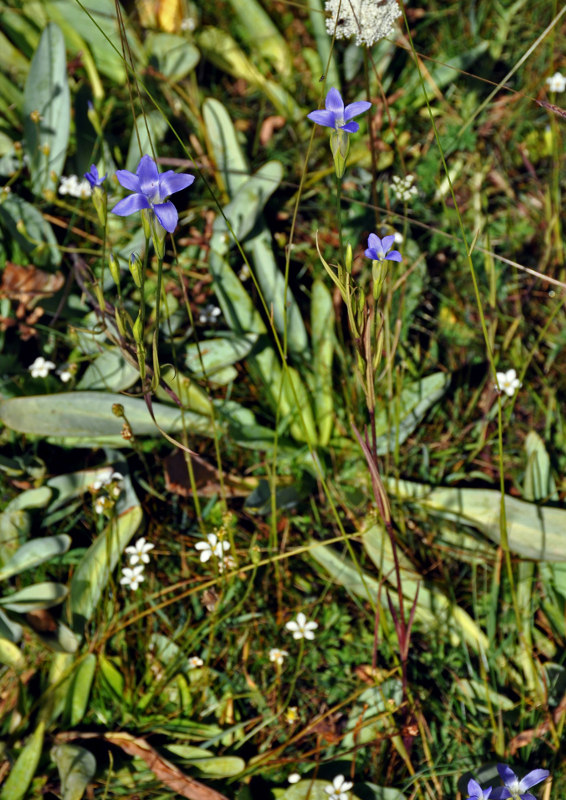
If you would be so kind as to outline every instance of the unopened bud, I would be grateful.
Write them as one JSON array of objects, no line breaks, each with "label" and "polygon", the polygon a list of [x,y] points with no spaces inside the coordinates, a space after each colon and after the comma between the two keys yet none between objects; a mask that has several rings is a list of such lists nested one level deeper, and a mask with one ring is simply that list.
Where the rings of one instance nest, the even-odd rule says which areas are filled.
[{"label": "unopened bud", "polygon": [[113,252],[110,252],[108,262],[109,270],[112,278],[116,286],[119,287],[120,285],[120,271],[118,261],[115,256]]},{"label": "unopened bud", "polygon": [[352,248],[349,242],[346,247],[345,260],[345,268],[347,273],[350,274],[352,273],[352,261],[353,259]]},{"label": "unopened bud", "polygon": [[134,282],[137,288],[142,288],[143,284],[143,265],[142,261],[140,257],[137,253],[132,253],[130,257],[129,266]]},{"label": "unopened bud", "polygon": [[142,320],[139,313],[133,326],[133,335],[136,342],[143,345],[143,341],[144,331]]},{"label": "unopened bud", "polygon": [[115,416],[120,418],[124,417],[124,408],[122,404],[118,403],[114,403],[113,405],[112,403],[112,412]]}]

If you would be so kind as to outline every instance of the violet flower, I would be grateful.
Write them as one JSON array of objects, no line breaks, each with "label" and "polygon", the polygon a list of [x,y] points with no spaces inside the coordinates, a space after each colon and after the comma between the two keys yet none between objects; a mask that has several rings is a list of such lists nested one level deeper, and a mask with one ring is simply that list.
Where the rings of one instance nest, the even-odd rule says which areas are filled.
[{"label": "violet flower", "polygon": [[172,194],[189,187],[194,181],[194,176],[189,174],[179,174],[169,170],[160,175],[155,162],[149,155],[144,155],[139,163],[135,174],[127,170],[117,170],[116,175],[120,184],[134,194],[123,199],[112,209],[112,213],[122,216],[127,216],[141,210],[147,209],[152,211],[160,224],[167,232],[173,233],[178,221],[178,212],[172,202],[166,199]]},{"label": "violet flower", "polygon": [[492,791],[492,787],[488,787],[485,791],[476,780],[470,779],[467,786],[468,796],[467,800],[489,800]]},{"label": "violet flower", "polygon": [[327,94],[325,102],[325,110],[316,110],[308,114],[307,117],[317,124],[337,130],[341,130],[347,133],[356,133],[359,129],[359,124],[356,122],[349,122],[352,118],[361,114],[368,110],[372,104],[366,101],[360,101],[352,103],[345,107],[339,91],[332,87]]},{"label": "violet flower", "polygon": [[493,790],[492,800],[505,800],[510,797],[513,800],[536,800],[535,796],[527,790],[533,786],[545,780],[549,775],[549,771],[542,769],[535,769],[531,771],[520,780],[514,772],[507,766],[499,763],[497,767],[500,776],[505,785],[504,787],[498,787]]},{"label": "violet flower", "polygon": [[90,171],[84,174],[84,177],[88,182],[93,190],[96,187],[100,187],[107,177],[107,173],[102,177],[99,176],[99,173],[96,165],[92,163]]},{"label": "violet flower", "polygon": [[396,250],[389,251],[395,240],[395,236],[391,234],[380,239],[376,234],[370,233],[368,239],[368,247],[365,251],[365,256],[375,261],[382,261],[386,260],[400,262],[402,258],[401,254]]}]

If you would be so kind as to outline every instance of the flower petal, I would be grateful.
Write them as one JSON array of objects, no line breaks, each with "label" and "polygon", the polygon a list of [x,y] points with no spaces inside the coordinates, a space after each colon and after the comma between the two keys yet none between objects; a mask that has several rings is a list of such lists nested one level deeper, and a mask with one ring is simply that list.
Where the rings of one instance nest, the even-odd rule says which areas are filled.
[{"label": "flower petal", "polygon": [[159,174],[157,166],[152,158],[148,155],[144,155],[139,162],[136,172],[140,182],[140,190],[149,199],[153,199],[158,190]]},{"label": "flower petal", "polygon": [[519,781],[516,775],[507,765],[502,764],[498,764],[497,767],[498,772],[503,782],[507,786],[515,781]]},{"label": "flower petal", "polygon": [[159,194],[161,198],[165,198],[172,194],[182,190],[188,187],[194,182],[195,178],[193,175],[187,174],[178,174],[171,170],[169,170],[159,176]]},{"label": "flower petal", "polygon": [[379,260],[377,252],[374,248],[369,248],[364,251],[365,256],[373,260]]},{"label": "flower petal", "polygon": [[375,250],[379,250],[382,246],[380,238],[374,233],[370,233],[368,237],[368,247]]},{"label": "flower petal", "polygon": [[512,797],[510,791],[505,787],[495,787],[490,797],[490,800],[507,800]]},{"label": "flower petal", "polygon": [[173,233],[177,225],[178,219],[178,212],[174,205],[171,201],[166,201],[168,202],[154,205],[153,209],[158,220],[164,229],[169,233]]},{"label": "flower petal", "polygon": [[359,124],[356,122],[348,122],[347,124],[343,125],[340,126],[340,130],[341,130],[347,133],[356,133],[359,129]]},{"label": "flower petal", "polygon": [[395,235],[387,235],[382,238],[381,243],[382,247],[384,251],[388,251],[394,243],[395,239]]},{"label": "flower petal", "polygon": [[332,112],[336,115],[344,116],[344,104],[340,92],[336,88],[332,87],[327,94],[325,102],[325,107],[327,111]]},{"label": "flower petal", "polygon": [[522,778],[519,784],[520,788],[520,792],[530,788],[535,785],[545,780],[549,775],[549,771],[544,769],[534,769]]},{"label": "flower petal", "polygon": [[118,202],[110,212],[122,216],[127,216],[137,212],[138,211],[149,208],[150,204],[145,196],[139,193],[134,194],[129,196]]},{"label": "flower petal", "polygon": [[366,101],[358,101],[348,105],[344,110],[344,117],[345,121],[349,120],[356,116],[365,112],[371,108],[372,104]]},{"label": "flower petal", "polygon": [[130,191],[140,192],[140,182],[138,176],[127,170],[117,170],[115,174],[119,182],[122,186]]},{"label": "flower petal", "polygon": [[335,126],[335,116],[333,112],[322,110],[318,110],[316,111],[310,112],[307,116],[309,119],[319,125],[327,127],[334,128]]},{"label": "flower petal", "polygon": [[387,260],[395,261],[398,262],[402,262],[402,257],[401,255],[398,251],[394,250],[390,252],[385,256],[386,261]]}]

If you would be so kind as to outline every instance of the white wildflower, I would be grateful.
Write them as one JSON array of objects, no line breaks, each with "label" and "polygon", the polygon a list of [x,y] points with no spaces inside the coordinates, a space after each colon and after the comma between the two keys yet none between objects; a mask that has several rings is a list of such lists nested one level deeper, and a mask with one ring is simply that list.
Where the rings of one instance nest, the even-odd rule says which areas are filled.
[{"label": "white wildflower", "polygon": [[198,319],[200,323],[214,324],[217,320],[217,319],[221,314],[221,309],[213,304],[208,304],[200,311]]},{"label": "white wildflower", "polygon": [[203,661],[200,657],[196,656],[191,656],[188,660],[189,669],[194,669],[203,666]]},{"label": "white wildflower", "polygon": [[35,359],[35,360],[28,368],[32,378],[44,378],[48,376],[50,370],[54,370],[56,365],[52,362],[47,360],[40,356]]},{"label": "white wildflower", "polygon": [[285,713],[285,719],[288,724],[292,724],[298,720],[299,720],[299,715],[298,710],[296,706],[289,706]]},{"label": "white wildflower", "polygon": [[76,198],[86,199],[90,197],[92,193],[92,189],[89,183],[86,179],[80,180],[77,175],[71,175],[69,176],[62,176],[60,182],[58,191],[60,195],[69,195]]},{"label": "white wildflower", "polygon": [[181,20],[180,27],[181,31],[187,31],[191,32],[195,30],[197,22],[195,18],[191,17],[186,17]]},{"label": "white wildflower", "polygon": [[236,566],[236,561],[231,555],[226,555],[218,561],[218,569],[221,574],[225,571],[232,571]]},{"label": "white wildflower", "polygon": [[125,552],[130,555],[129,562],[132,567],[139,562],[146,564],[151,560],[148,554],[154,547],[154,544],[147,542],[144,537],[141,537],[132,545],[125,548]]},{"label": "white wildflower", "polygon": [[338,775],[333,779],[332,784],[324,787],[325,792],[329,795],[329,800],[348,800],[348,791],[352,788],[353,784],[352,782],[346,781],[343,775]]},{"label": "white wildflower", "polygon": [[195,549],[200,550],[200,559],[203,563],[209,560],[214,555],[219,559],[223,557],[225,551],[230,550],[230,545],[228,541],[223,540],[219,540],[215,534],[207,534],[207,540],[199,542],[195,545]]},{"label": "white wildflower", "polygon": [[56,371],[59,376],[60,380],[64,383],[66,383],[70,381],[74,373],[68,368],[61,368]]},{"label": "white wildflower", "polygon": [[289,784],[293,784],[298,783],[301,779],[301,777],[299,773],[292,773],[288,776],[287,780]]},{"label": "white wildflower", "polygon": [[329,35],[333,36],[335,31],[337,39],[346,39],[355,36],[357,45],[365,45],[369,46],[392,33],[395,20],[402,14],[396,0],[366,0],[326,0],[325,9],[330,15],[325,22]]},{"label": "white wildflower", "polygon": [[392,182],[391,189],[396,199],[405,202],[410,201],[412,197],[418,194],[417,188],[413,185],[414,177],[411,173],[402,178],[395,176],[392,177]]},{"label": "white wildflower", "polygon": [[143,576],[144,568],[142,564],[131,568],[129,567],[122,568],[122,577],[120,580],[120,584],[129,586],[132,590],[136,590],[144,579],[144,574]]},{"label": "white wildflower", "polygon": [[286,657],[288,657],[288,652],[284,650],[277,648],[271,648],[269,652],[269,660],[274,663],[278,665],[282,665]]},{"label": "white wildflower", "polygon": [[505,393],[511,398],[522,384],[517,377],[516,370],[512,368],[506,372],[496,372],[497,382],[500,390]]},{"label": "white wildflower", "polygon": [[314,635],[313,631],[319,626],[315,621],[308,621],[304,613],[303,612],[299,612],[296,619],[285,624],[285,628],[293,633],[293,638],[298,640],[304,638],[310,640],[314,639]]},{"label": "white wildflower", "polygon": [[555,72],[552,76],[547,78],[546,81],[547,82],[549,91],[554,92],[560,93],[566,91],[566,77],[559,72]]},{"label": "white wildflower", "polygon": [[95,498],[94,506],[94,510],[96,514],[100,515],[104,514],[108,504],[107,498],[103,496]]}]

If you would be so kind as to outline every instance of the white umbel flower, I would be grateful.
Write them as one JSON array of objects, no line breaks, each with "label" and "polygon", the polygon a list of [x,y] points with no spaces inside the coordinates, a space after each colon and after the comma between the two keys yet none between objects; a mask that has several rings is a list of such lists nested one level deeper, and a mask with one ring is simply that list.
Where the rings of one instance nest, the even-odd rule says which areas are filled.
[{"label": "white umbel flower", "polygon": [[119,583],[125,585],[135,591],[144,579],[144,574],[143,576],[144,569],[143,565],[138,565],[131,568],[129,567],[122,568],[122,576]]},{"label": "white umbel flower", "polygon": [[343,775],[338,775],[333,779],[332,784],[324,787],[325,792],[329,795],[329,800],[348,800],[348,791],[352,788],[353,784],[352,782],[346,781]]},{"label": "white umbel flower", "polygon": [[506,393],[511,398],[522,384],[517,377],[516,370],[512,368],[506,372],[496,372],[497,382],[501,391]]},{"label": "white umbel flower", "polygon": [[41,356],[36,358],[34,362],[28,368],[32,378],[45,378],[51,370],[55,369],[56,365],[52,362],[47,360]]},{"label": "white umbel flower", "polygon": [[299,612],[296,619],[285,624],[285,628],[293,633],[293,638],[298,640],[304,638],[308,640],[314,640],[314,635],[313,631],[319,626],[315,621],[307,621],[306,615],[302,612]]},{"label": "white umbel flower", "polygon": [[332,37],[336,31],[336,38],[345,39],[356,36],[356,44],[369,46],[392,33],[395,21],[402,13],[395,0],[355,0],[326,0],[325,9],[330,15],[326,21],[327,31]]},{"label": "white umbel flower", "polygon": [[146,541],[144,537],[141,537],[132,545],[125,548],[125,552],[129,555],[129,561],[131,567],[140,562],[147,564],[150,560],[148,553],[154,548],[153,544]]}]

